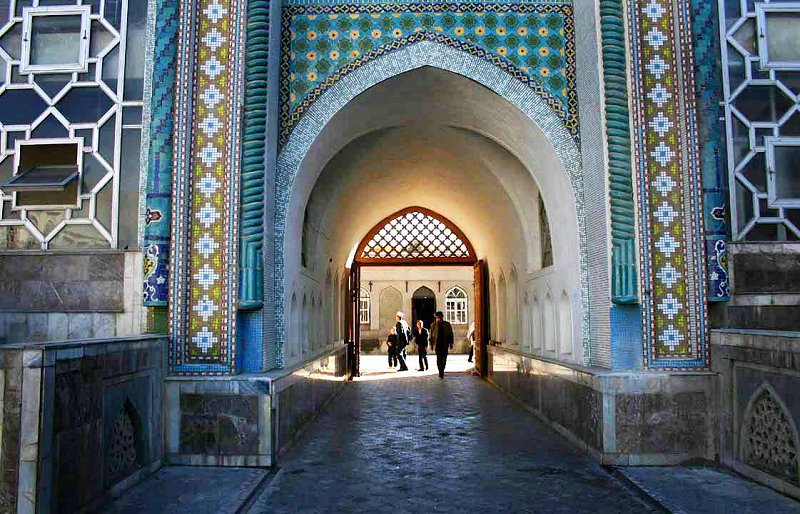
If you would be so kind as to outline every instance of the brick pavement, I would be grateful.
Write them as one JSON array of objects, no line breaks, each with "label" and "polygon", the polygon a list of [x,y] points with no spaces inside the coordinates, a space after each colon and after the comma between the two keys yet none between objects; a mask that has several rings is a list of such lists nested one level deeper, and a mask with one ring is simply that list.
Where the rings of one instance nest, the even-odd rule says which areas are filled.
[{"label": "brick pavement", "polygon": [[450,374],[443,381],[432,375],[351,383],[281,462],[279,473],[259,495],[250,512],[311,513],[336,512],[394,513],[409,512],[571,512],[646,512],[650,508],[591,459],[505,396],[477,378],[464,374]]}]

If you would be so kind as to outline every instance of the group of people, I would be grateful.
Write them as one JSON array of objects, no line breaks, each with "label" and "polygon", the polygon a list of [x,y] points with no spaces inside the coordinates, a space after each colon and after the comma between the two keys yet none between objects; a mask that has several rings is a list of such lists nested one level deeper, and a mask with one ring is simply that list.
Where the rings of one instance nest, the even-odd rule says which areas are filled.
[{"label": "group of people", "polygon": [[435,313],[435,319],[429,331],[424,325],[423,320],[418,320],[413,330],[405,319],[405,314],[397,311],[395,327],[391,328],[387,341],[389,365],[391,368],[397,366],[399,371],[407,371],[406,356],[406,347],[413,342],[416,346],[419,360],[419,366],[418,371],[424,371],[429,368],[427,355],[429,347],[435,351],[439,376],[443,380],[448,353],[453,349],[454,341],[454,334],[451,324],[444,320],[443,312],[439,311]]}]

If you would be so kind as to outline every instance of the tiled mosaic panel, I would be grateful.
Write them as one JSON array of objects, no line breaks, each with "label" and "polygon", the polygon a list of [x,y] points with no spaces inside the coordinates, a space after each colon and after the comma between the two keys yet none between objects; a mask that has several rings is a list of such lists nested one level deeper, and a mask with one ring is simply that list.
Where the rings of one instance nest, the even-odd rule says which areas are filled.
[{"label": "tiled mosaic panel", "polygon": [[166,306],[168,299],[168,286],[172,188],[173,128],[174,104],[178,19],[178,4],[169,0],[156,0],[156,23],[153,62],[149,161],[145,197],[146,207],[145,216],[143,260],[144,273],[143,302],[145,306]]},{"label": "tiled mosaic panel", "polygon": [[[190,8],[181,14],[182,35],[193,34],[194,55],[180,55],[182,76],[190,76],[194,91],[180,90],[176,104],[185,110],[178,113],[177,122],[185,132],[178,133],[177,140],[189,146],[176,155],[176,168],[182,175],[172,182],[176,200],[185,210],[173,222],[174,238],[178,243],[173,261],[181,271],[173,276],[175,302],[172,306],[173,345],[171,359],[171,371],[176,374],[217,374],[235,372],[235,319],[237,274],[231,272],[237,261],[238,180],[239,158],[238,138],[242,76],[242,4],[236,0],[200,0],[192,17]],[[184,124],[187,116],[191,123],[191,131]]]},{"label": "tiled mosaic panel", "polygon": [[729,299],[726,240],[728,227],[726,221],[727,190],[722,159],[720,117],[722,113],[719,104],[722,92],[721,73],[719,66],[719,46],[716,2],[712,0],[692,0],[692,26],[698,120],[697,124],[703,189],[703,207],[707,271],[706,278],[709,301],[725,301]]},{"label": "tiled mosaic panel", "polygon": [[688,3],[676,5],[669,0],[629,1],[630,30],[633,61],[635,150],[639,187],[639,204],[641,225],[642,287],[643,292],[645,363],[648,367],[681,369],[707,367],[704,286],[698,285],[705,273],[701,266],[704,250],[698,245],[702,232],[699,192],[701,184],[699,179],[692,51]]},{"label": "tiled mosaic panel", "polygon": [[453,46],[494,61],[526,82],[544,98],[576,138],[578,126],[575,74],[574,26],[571,6],[566,3],[539,4],[393,4],[289,6],[284,9],[281,77],[281,136],[284,141],[307,107],[342,76],[372,59],[412,43],[426,39]]}]

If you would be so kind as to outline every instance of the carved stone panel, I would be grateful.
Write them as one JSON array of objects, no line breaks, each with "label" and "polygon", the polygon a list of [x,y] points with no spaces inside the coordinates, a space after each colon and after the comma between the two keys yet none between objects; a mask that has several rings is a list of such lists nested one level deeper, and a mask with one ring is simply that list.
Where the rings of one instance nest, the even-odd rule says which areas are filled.
[{"label": "carved stone panel", "polygon": [[798,453],[797,432],[790,420],[788,413],[767,387],[762,387],[754,396],[745,414],[741,445],[742,462],[796,484],[800,483],[798,475]]}]

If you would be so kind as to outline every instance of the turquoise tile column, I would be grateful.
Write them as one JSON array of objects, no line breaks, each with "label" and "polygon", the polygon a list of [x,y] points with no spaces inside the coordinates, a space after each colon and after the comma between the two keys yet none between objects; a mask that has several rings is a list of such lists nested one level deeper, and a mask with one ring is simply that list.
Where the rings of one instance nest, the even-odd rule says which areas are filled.
[{"label": "turquoise tile column", "polygon": [[143,304],[149,307],[166,306],[168,302],[168,281],[169,277],[173,155],[173,126],[178,24],[178,3],[170,0],[156,0],[156,21],[153,63],[149,161],[145,195],[145,225],[143,245]]}]

